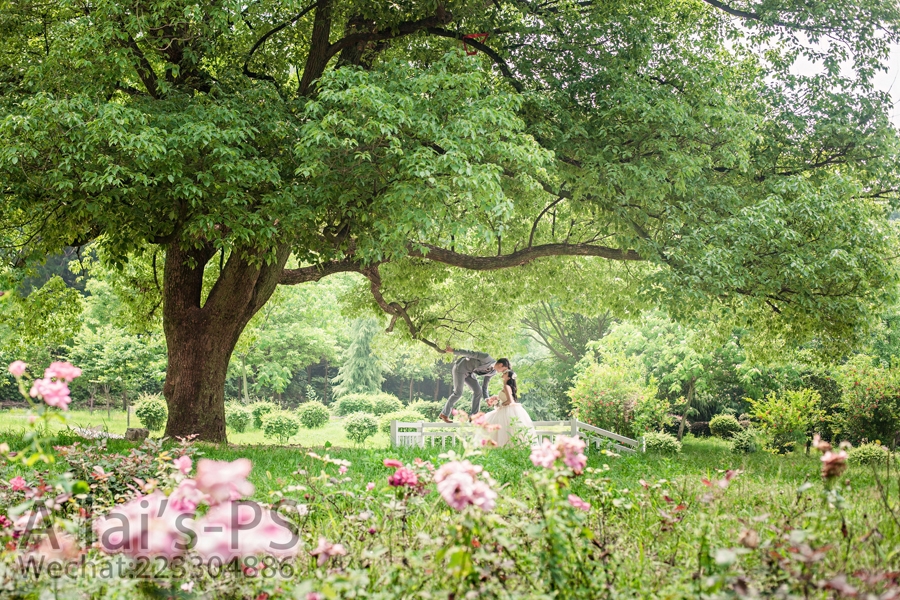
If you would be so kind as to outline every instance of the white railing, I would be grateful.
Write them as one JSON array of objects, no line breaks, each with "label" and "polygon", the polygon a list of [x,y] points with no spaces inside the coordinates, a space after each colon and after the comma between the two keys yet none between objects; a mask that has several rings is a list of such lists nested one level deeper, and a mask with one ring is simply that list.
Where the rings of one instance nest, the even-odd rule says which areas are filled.
[{"label": "white railing", "polygon": [[[435,422],[405,422],[393,420],[391,424],[390,437],[392,446],[438,447],[444,448],[456,444],[460,435],[474,434],[474,427],[468,424]],[[619,451],[626,452],[645,451],[643,440],[638,441],[579,421],[575,419],[561,421],[535,421],[534,425],[539,442],[545,439],[552,441],[559,435],[583,438],[589,447],[593,445],[598,448],[612,440],[612,446]]]}]

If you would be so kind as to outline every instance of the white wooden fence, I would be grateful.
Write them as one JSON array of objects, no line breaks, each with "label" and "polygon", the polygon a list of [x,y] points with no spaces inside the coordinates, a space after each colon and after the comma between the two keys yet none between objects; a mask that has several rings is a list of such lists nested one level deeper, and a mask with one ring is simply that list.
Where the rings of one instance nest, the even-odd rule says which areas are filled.
[{"label": "white wooden fence", "polygon": [[[475,427],[469,424],[434,422],[404,422],[393,420],[391,424],[390,438],[392,446],[445,447],[456,444],[460,435],[472,435]],[[619,451],[626,452],[645,451],[643,439],[635,440],[579,421],[575,419],[561,421],[535,421],[534,424],[539,442],[545,439],[553,440],[560,435],[583,438],[589,447],[593,445],[599,447],[612,441],[612,446]]]}]

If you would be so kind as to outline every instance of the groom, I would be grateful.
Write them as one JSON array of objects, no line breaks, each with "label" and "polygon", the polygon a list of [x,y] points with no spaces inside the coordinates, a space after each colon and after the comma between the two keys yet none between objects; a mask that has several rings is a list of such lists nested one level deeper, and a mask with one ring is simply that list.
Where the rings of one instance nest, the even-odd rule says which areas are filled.
[{"label": "groom", "polygon": [[[463,393],[463,383],[467,384],[473,392],[472,407],[471,415],[478,412],[482,398],[486,396],[489,381],[495,374],[507,371],[510,367],[509,359],[503,358],[496,361],[487,353],[456,349],[455,350],[448,346],[445,351],[460,356],[453,362],[452,371],[453,390],[446,403],[440,415],[441,420],[448,423],[452,422],[450,417],[453,407]],[[482,385],[478,385],[476,376],[483,376]]]}]

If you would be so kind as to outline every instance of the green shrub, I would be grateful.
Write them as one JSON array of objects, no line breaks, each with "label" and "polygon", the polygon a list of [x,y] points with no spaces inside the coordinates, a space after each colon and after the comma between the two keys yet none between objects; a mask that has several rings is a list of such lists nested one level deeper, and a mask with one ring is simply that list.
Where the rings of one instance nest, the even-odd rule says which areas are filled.
[{"label": "green shrub", "polygon": [[388,394],[374,394],[369,397],[373,400],[374,413],[377,417],[385,414],[402,410],[404,405],[399,399],[392,395]]},{"label": "green shrub", "polygon": [[634,409],[634,418],[632,426],[632,432],[635,437],[639,437],[645,433],[650,432],[659,432],[672,425],[674,421],[670,414],[671,408],[671,404],[667,399],[658,397],[652,394],[648,394],[639,398]]},{"label": "green shrub", "polygon": [[747,399],[751,406],[752,417],[760,423],[769,445],[778,453],[784,453],[793,449],[795,445],[805,443],[809,432],[813,426],[821,420],[822,412],[819,406],[820,397],[817,391],[806,389],[799,390],[786,390],[779,394],[771,392],[764,399],[758,400]]},{"label": "green shrub", "polygon": [[243,433],[250,424],[253,419],[253,415],[250,409],[238,403],[230,403],[225,406],[226,421],[226,425],[232,429],[235,433]]},{"label": "green shrub", "polygon": [[[685,429],[693,435],[697,437],[710,437],[711,435],[709,424],[707,421],[696,421],[687,423]],[[675,430],[677,433],[677,426]]]},{"label": "green shrub", "polygon": [[263,418],[266,414],[280,410],[279,406],[273,402],[267,401],[261,401],[251,404],[249,407],[252,413],[254,426],[260,430],[263,426]]},{"label": "green shrub", "polygon": [[720,414],[714,416],[709,423],[709,429],[712,435],[721,438],[726,439],[730,438],[735,434],[743,430],[739,422],[733,415],[727,414]]},{"label": "green shrub", "polygon": [[736,454],[749,454],[757,452],[759,448],[757,441],[757,432],[749,428],[747,429],[742,429],[731,436],[731,451]]},{"label": "green shrub", "polygon": [[376,434],[378,430],[378,421],[375,416],[367,413],[356,413],[347,417],[344,423],[344,427],[347,437],[352,441],[360,445],[364,443],[366,439]]},{"label": "green shrub", "polygon": [[590,362],[576,378],[572,389],[568,392],[574,407],[574,416],[583,422],[621,434],[631,432],[635,408],[651,395],[655,395],[655,390],[650,390],[643,382],[643,372],[639,364],[633,363],[618,364]]},{"label": "green shrub", "polygon": [[408,409],[422,414],[427,421],[433,422],[437,421],[445,403],[421,400],[417,400],[406,407]]},{"label": "green shrub", "polygon": [[848,452],[848,462],[853,465],[882,465],[887,463],[890,456],[890,451],[886,447],[879,444],[871,443],[867,443],[856,447],[851,448]]},{"label": "green shrub", "polygon": [[408,408],[403,410],[386,414],[379,419],[379,430],[385,433],[390,433],[390,423],[394,420],[408,422],[426,421],[426,417],[421,413]]},{"label": "green shrub", "polygon": [[667,433],[648,433],[644,435],[644,440],[646,451],[650,453],[665,454],[676,454],[680,453],[682,449],[682,445],[675,436]]},{"label": "green shrub", "polygon": [[334,409],[337,415],[341,416],[345,416],[359,412],[374,414],[375,408],[371,395],[365,394],[348,394],[337,401],[334,405]]},{"label": "green shrub", "polygon": [[840,369],[838,378],[842,391],[834,421],[834,428],[841,439],[846,439],[856,444],[866,440],[878,440],[890,444],[894,444],[894,437],[900,429],[900,367],[883,368],[872,366],[872,358],[865,356],[856,356]]},{"label": "green shrub", "polygon": [[330,413],[327,407],[319,401],[310,401],[300,405],[297,411],[299,419],[303,426],[309,429],[316,429],[322,427],[329,422]]},{"label": "green shrub", "polygon": [[262,419],[262,428],[266,437],[276,439],[281,443],[285,443],[294,435],[296,435],[300,428],[300,422],[293,414],[286,411],[273,411],[264,415]]},{"label": "green shrub", "polygon": [[145,428],[155,431],[162,429],[166,423],[168,413],[166,403],[160,395],[156,394],[145,394],[140,396],[136,404],[134,413]]}]

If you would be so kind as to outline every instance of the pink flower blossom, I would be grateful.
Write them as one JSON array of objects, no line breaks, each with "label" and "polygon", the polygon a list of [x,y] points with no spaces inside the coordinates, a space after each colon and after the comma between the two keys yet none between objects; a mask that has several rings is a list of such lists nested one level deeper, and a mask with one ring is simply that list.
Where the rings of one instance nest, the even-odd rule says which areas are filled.
[{"label": "pink flower blossom", "polygon": [[46,379],[55,378],[63,381],[70,382],[82,375],[82,370],[67,362],[54,362],[45,370],[44,377]]},{"label": "pink flower blossom", "polygon": [[194,583],[195,582],[192,581],[181,584],[180,589],[183,591],[189,592],[193,591]]},{"label": "pink flower blossom", "polygon": [[48,378],[34,380],[29,395],[34,398],[40,397],[48,405],[52,407],[56,407],[62,410],[68,410],[68,405],[71,401],[69,389],[67,383],[61,380],[54,381]]},{"label": "pink flower blossom", "polygon": [[373,482],[369,482],[368,484],[367,482],[366,489],[367,491],[371,491],[375,488],[375,484]]},{"label": "pink flower blossom", "polygon": [[339,474],[343,475],[344,474],[348,471],[348,467],[346,465],[342,465],[339,469]]},{"label": "pink flower blossom", "polygon": [[403,463],[398,460],[394,459],[384,459],[383,463],[385,467],[393,468],[397,469],[403,467]]},{"label": "pink flower blossom", "polygon": [[316,548],[309,553],[313,556],[317,556],[317,565],[321,568],[332,556],[342,556],[348,554],[342,544],[333,544],[324,537],[320,537]]},{"label": "pink flower blossom", "polygon": [[189,479],[184,479],[170,495],[168,501],[173,510],[180,512],[193,512],[197,509],[198,505],[207,499],[206,494],[197,489],[197,484],[195,480]]},{"label": "pink flower blossom", "polygon": [[13,522],[8,518],[4,515],[0,514],[0,528],[9,528],[13,526]]},{"label": "pink flower blossom", "polygon": [[484,470],[480,466],[472,464],[467,461],[452,461],[444,464],[434,473],[438,491],[446,502],[456,510],[462,510],[469,505],[475,506],[485,511],[493,510],[497,496],[487,483],[475,478]]},{"label": "pink flower blossom", "polygon": [[13,375],[14,377],[19,378],[24,374],[28,364],[20,360],[16,360],[8,366],[9,373]]},{"label": "pink flower blossom", "polygon": [[184,455],[177,458],[173,461],[173,466],[175,466],[182,474],[186,475],[190,472],[192,465],[192,461],[190,457],[186,455]]},{"label": "pink flower blossom", "polygon": [[581,474],[587,463],[587,459],[583,452],[586,446],[584,441],[580,439],[564,436],[559,436],[556,443],[557,449],[563,456],[563,462],[577,474]]},{"label": "pink flower blossom", "polygon": [[325,600],[325,596],[320,593],[316,592],[309,592],[306,596],[305,600]]},{"label": "pink flower blossom", "polygon": [[418,484],[418,477],[415,472],[405,467],[401,467],[395,471],[395,473],[388,478],[388,482],[391,486],[398,487],[406,486],[413,487]]},{"label": "pink flower blossom", "polygon": [[54,529],[45,537],[34,551],[29,554],[38,557],[51,561],[70,561],[76,559],[81,553],[81,549],[78,544],[76,538],[67,532]]},{"label": "pink flower blossom", "polygon": [[847,468],[847,463],[848,453],[844,451],[833,452],[828,450],[821,458],[822,466],[822,477],[828,479],[839,476]]},{"label": "pink flower blossom", "polygon": [[544,439],[541,446],[532,450],[530,457],[531,462],[536,466],[547,468],[552,468],[556,460],[560,458],[560,454],[555,445],[548,440]]},{"label": "pink flower blossom", "polygon": [[196,475],[197,489],[209,495],[213,504],[228,501],[233,501],[253,494],[255,488],[247,479],[252,468],[252,462],[244,457],[231,462],[202,459],[198,461]]},{"label": "pink flower blossom", "polygon": [[9,481],[9,484],[13,492],[14,491],[22,491],[28,489],[27,482],[20,476],[16,476]]},{"label": "pink flower blossom", "polygon": [[568,501],[570,505],[577,509],[587,512],[589,512],[591,507],[590,504],[583,500],[578,496],[573,494],[568,494]]},{"label": "pink flower blossom", "polygon": [[163,557],[169,559],[182,555],[186,549],[189,541],[187,534],[192,523],[190,513],[174,508],[163,493],[157,490],[151,494],[137,497],[125,504],[114,508],[110,513],[94,522],[94,529],[102,549],[109,554],[121,552],[132,558],[144,558]]},{"label": "pink flower blossom", "polygon": [[283,558],[295,557],[298,550],[299,541],[283,520],[272,511],[250,501],[225,502],[212,507],[197,523],[197,542],[195,549],[205,561],[218,560],[229,562],[235,558],[267,554]]}]

